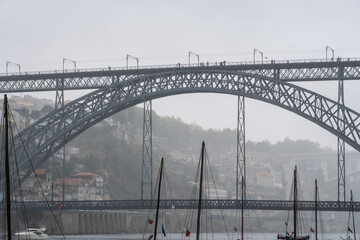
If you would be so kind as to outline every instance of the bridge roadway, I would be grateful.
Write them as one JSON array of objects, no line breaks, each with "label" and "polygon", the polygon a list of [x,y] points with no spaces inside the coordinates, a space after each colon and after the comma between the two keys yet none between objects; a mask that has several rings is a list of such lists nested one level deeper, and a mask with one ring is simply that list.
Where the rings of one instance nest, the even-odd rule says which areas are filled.
[{"label": "bridge roadway", "polygon": [[360,79],[360,59],[347,58],[334,61],[322,59],[308,60],[282,61],[246,62],[228,62],[220,64],[218,63],[193,64],[175,65],[144,66],[125,68],[103,68],[83,69],[60,71],[62,70],[12,73],[8,74],[0,74],[0,93],[45,91],[87,89],[97,89],[137,77],[153,74],[180,71],[189,71],[202,69],[207,70],[214,70],[235,71],[282,80],[286,82],[309,81],[350,80]]},{"label": "bridge roadway", "polygon": [[[44,210],[48,210],[51,205],[53,210],[131,210],[144,210],[156,207],[156,201],[146,200],[109,200],[107,201],[56,201],[52,203],[44,201],[28,202],[23,203],[26,209],[35,211]],[[293,210],[293,201],[271,200],[245,200],[244,209],[255,210]],[[202,209],[241,209],[241,200],[202,200]],[[184,199],[180,200],[160,200],[160,208],[165,209],[196,209],[198,205],[198,200],[189,200]],[[348,212],[350,208],[350,202],[342,201],[318,201],[318,211],[339,211]],[[313,211],[315,207],[315,201],[298,201],[298,209],[306,211]],[[360,202],[354,202],[354,211],[360,211]],[[16,209],[16,203],[13,203],[12,208]]]}]

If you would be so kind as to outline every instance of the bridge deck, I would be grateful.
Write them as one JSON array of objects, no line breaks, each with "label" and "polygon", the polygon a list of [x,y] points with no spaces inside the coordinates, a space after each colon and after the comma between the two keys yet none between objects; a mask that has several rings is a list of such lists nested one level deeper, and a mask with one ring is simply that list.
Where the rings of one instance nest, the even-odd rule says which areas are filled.
[{"label": "bridge deck", "polygon": [[[109,201],[67,201],[63,202],[59,201],[53,202],[52,206],[53,210],[133,210],[150,209],[150,206],[155,209],[155,200],[153,203],[149,200],[113,200]],[[271,200],[246,200],[244,206],[245,209],[254,210],[289,210],[293,209],[293,201]],[[241,200],[202,200],[202,209],[241,209]],[[160,200],[160,208],[165,209],[196,209],[198,205],[198,200]],[[350,202],[332,201],[318,201],[318,211],[349,211],[350,207]],[[36,202],[24,202],[26,210],[49,210],[48,204],[52,204],[44,201],[40,201]],[[298,209],[306,211],[313,211],[315,206],[315,201],[298,201]],[[360,202],[354,202],[354,211],[360,211]],[[11,208],[15,209],[16,202]]]},{"label": "bridge deck", "polygon": [[360,59],[349,58],[336,61],[316,60],[277,61],[255,62],[250,62],[210,63],[180,65],[175,64],[169,65],[149,66],[122,68],[104,68],[82,69],[70,70],[38,71],[4,74],[0,74],[0,93],[45,91],[64,90],[87,89],[95,89],[103,87],[142,75],[154,74],[162,72],[180,71],[207,70],[240,71],[251,74],[273,78],[288,82],[303,81],[313,81],[336,80],[342,79],[347,80],[360,79]]},{"label": "bridge deck", "polygon": [[[146,73],[150,73],[156,70],[155,72],[163,71],[167,69],[170,70],[187,67],[189,68],[210,67],[225,67],[229,69],[234,69],[240,68],[245,70],[248,69],[270,68],[279,67],[283,68],[288,67],[288,68],[308,66],[308,65],[321,66],[329,66],[348,65],[348,63],[360,62],[360,58],[347,58],[343,59],[338,59],[329,60],[323,59],[311,59],[289,60],[274,60],[258,61],[224,62],[205,62],[190,64],[179,64],[151,65],[138,66],[118,67],[112,67],[77,69],[75,70],[71,69],[67,69],[63,72],[67,73],[71,73],[78,72],[76,73],[93,72],[116,71],[134,71]],[[0,81],[2,77],[17,76],[39,75],[50,74],[62,74],[63,70],[49,70],[47,71],[32,71],[22,72],[0,73]]]}]

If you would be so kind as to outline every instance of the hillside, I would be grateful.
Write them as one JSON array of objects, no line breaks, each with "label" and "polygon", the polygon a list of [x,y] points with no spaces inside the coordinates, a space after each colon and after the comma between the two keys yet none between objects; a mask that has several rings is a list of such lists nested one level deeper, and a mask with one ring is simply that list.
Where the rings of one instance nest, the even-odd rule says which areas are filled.
[{"label": "hillside", "polygon": [[[67,145],[67,148],[79,149],[77,154],[70,154],[67,166],[67,175],[80,171],[90,171],[107,177],[107,184],[111,199],[135,199],[140,198],[142,146],[142,120],[143,108],[134,107],[115,115],[88,130]],[[194,180],[197,163],[199,157],[201,142],[205,139],[210,159],[213,166],[216,181],[226,188],[230,197],[235,188],[236,131],[228,129],[220,130],[205,130],[196,125],[186,124],[180,118],[158,116],[154,111],[153,116],[153,169],[154,183],[161,156],[165,158],[165,163],[170,177],[169,180],[173,190],[174,198],[188,198],[190,190],[190,182]],[[286,179],[287,175],[285,167],[290,169],[292,168],[288,163],[284,164],[280,158],[275,156],[283,155],[312,154],[321,154],[328,150],[321,149],[319,144],[304,140],[295,140],[286,139],[273,145],[267,141],[257,143],[249,141],[246,144],[248,158],[247,171],[248,185],[255,184],[250,189],[254,192],[261,192],[264,198],[286,198],[286,189],[290,187]],[[261,185],[261,180],[255,176],[263,171],[272,174],[284,175],[279,184],[274,182],[274,186]],[[322,182],[326,178],[321,170],[317,167],[315,171]],[[300,169],[305,167],[300,165]]]}]

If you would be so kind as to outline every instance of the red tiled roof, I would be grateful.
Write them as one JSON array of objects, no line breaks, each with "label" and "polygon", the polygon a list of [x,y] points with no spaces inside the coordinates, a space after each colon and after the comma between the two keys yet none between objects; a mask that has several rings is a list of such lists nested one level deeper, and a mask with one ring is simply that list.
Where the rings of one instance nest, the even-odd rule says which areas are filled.
[{"label": "red tiled roof", "polygon": [[269,174],[271,173],[263,172],[257,172],[253,175],[258,176],[266,176],[271,177],[274,175]]},{"label": "red tiled roof", "polygon": [[[82,179],[78,178],[67,178],[69,179],[65,179],[65,185],[78,185],[79,183]],[[55,182],[57,184],[62,184],[62,179],[56,179]]]},{"label": "red tiled roof", "polygon": [[36,169],[35,172],[37,174],[46,174],[46,168],[42,168],[44,169]]},{"label": "red tiled roof", "polygon": [[101,177],[101,176],[94,173],[88,172],[81,172],[76,174],[75,174],[71,176],[71,178],[76,177],[91,176],[97,177]]}]

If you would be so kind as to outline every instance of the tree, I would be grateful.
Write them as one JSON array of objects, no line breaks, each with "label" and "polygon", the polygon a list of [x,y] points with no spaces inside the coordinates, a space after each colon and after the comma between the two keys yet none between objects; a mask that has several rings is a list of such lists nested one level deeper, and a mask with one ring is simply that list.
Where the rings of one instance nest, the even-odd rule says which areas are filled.
[{"label": "tree", "polygon": [[45,105],[41,110],[41,111],[43,114],[47,114],[53,111],[54,111],[55,108],[49,105]]},{"label": "tree", "polygon": [[23,116],[25,117],[29,117],[30,115],[29,114],[29,110],[27,108],[23,107],[22,107],[19,113]]},{"label": "tree", "polygon": [[30,116],[32,119],[39,119],[41,115],[41,112],[37,110],[32,110]]}]

